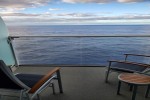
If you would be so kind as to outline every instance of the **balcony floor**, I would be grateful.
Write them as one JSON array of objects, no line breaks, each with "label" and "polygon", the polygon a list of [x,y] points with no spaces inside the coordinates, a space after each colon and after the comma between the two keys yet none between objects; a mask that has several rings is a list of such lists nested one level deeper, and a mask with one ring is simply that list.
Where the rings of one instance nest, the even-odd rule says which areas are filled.
[{"label": "balcony floor", "polygon": [[[57,92],[54,96],[52,93],[52,89],[50,88],[48,88],[45,90],[40,94],[41,100],[131,100],[132,92],[129,91],[129,86],[126,84],[122,84],[121,91],[121,95],[116,95],[118,82],[117,75],[119,75],[115,73],[111,73],[109,79],[109,83],[106,84],[104,81],[105,77],[105,70],[107,70],[103,67],[62,67],[61,70],[62,81],[64,92],[63,94],[59,94],[57,87],[57,85],[55,86],[56,88],[56,92]],[[19,67],[16,72],[33,73],[38,73],[43,74],[47,72],[52,68],[48,67]],[[150,96],[146,99],[144,97],[145,92],[147,87],[143,86],[142,86],[138,88],[137,97],[136,95],[136,100],[149,100],[150,98]],[[5,99],[8,100],[17,100],[18,98],[10,99],[7,98],[9,97],[3,97],[8,99]]]}]

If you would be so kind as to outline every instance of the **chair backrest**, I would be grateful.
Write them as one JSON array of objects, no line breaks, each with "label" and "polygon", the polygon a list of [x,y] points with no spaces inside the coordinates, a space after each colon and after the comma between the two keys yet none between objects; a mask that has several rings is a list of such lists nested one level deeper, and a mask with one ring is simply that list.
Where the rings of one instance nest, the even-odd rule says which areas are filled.
[{"label": "chair backrest", "polygon": [[15,76],[12,72],[9,67],[5,65],[5,64],[1,59],[0,61],[0,88],[5,89],[17,89],[15,90],[29,89],[29,87],[28,87],[23,83],[16,77]]},{"label": "chair backrest", "polygon": [[150,67],[149,67],[142,72],[142,73],[150,76]]}]

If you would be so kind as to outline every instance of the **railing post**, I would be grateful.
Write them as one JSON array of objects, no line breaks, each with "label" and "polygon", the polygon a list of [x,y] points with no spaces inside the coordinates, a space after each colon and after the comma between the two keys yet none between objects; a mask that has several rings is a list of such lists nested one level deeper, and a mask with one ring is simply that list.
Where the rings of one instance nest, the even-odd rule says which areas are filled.
[{"label": "railing post", "polygon": [[127,59],[128,55],[126,53],[125,55],[125,61],[127,61]]}]

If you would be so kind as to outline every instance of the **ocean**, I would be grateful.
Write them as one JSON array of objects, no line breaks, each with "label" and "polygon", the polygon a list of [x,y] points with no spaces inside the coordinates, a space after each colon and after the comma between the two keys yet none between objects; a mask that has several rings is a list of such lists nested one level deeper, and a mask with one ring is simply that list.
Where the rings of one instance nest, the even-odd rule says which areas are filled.
[{"label": "ocean", "polygon": [[[150,55],[150,37],[101,37],[99,36],[105,35],[109,36],[110,35],[150,35],[150,25],[37,25],[33,26],[8,26],[9,31],[11,36],[45,36],[43,37],[28,37],[16,38],[13,42],[16,54],[20,64],[40,64],[63,65],[80,65],[99,66],[108,65],[108,60],[124,60],[124,55],[122,54],[128,53],[139,54],[143,54]],[[137,60],[137,61],[149,63],[149,59],[143,58],[138,58],[130,57],[129,60]],[[77,36],[84,36],[82,37],[75,37]],[[49,37],[52,36],[54,37]],[[65,37],[68,36],[70,37]],[[97,36],[99,37],[94,37]]]}]

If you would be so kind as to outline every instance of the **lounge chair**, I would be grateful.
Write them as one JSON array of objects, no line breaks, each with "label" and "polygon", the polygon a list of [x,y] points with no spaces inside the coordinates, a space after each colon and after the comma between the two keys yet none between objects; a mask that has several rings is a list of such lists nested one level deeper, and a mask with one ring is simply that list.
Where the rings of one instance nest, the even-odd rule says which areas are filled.
[{"label": "lounge chair", "polygon": [[[28,100],[31,100],[36,96],[40,97],[39,96],[38,94],[47,87],[50,86],[52,86],[53,87],[53,91],[54,93],[54,83],[51,81],[56,80],[58,81],[59,91],[61,93],[63,93],[62,85],[61,83],[60,68],[57,67],[50,71],[45,75],[29,74],[18,74],[14,75],[10,68],[7,66],[5,64],[1,59],[0,62],[0,89],[5,90],[14,90],[20,92],[20,100],[22,100],[24,95],[27,99],[28,97]],[[31,94],[31,96],[28,95]]]},{"label": "lounge chair", "polygon": [[150,65],[148,64],[143,63],[135,62],[128,61],[128,58],[129,56],[142,57],[150,58],[150,56],[144,55],[130,54],[124,54],[125,56],[125,60],[123,61],[113,60],[109,61],[109,65],[107,71],[106,70],[106,75],[105,82],[108,82],[108,79],[110,72],[123,72],[134,73],[134,72],[146,74],[147,73],[149,73],[150,69]]}]

